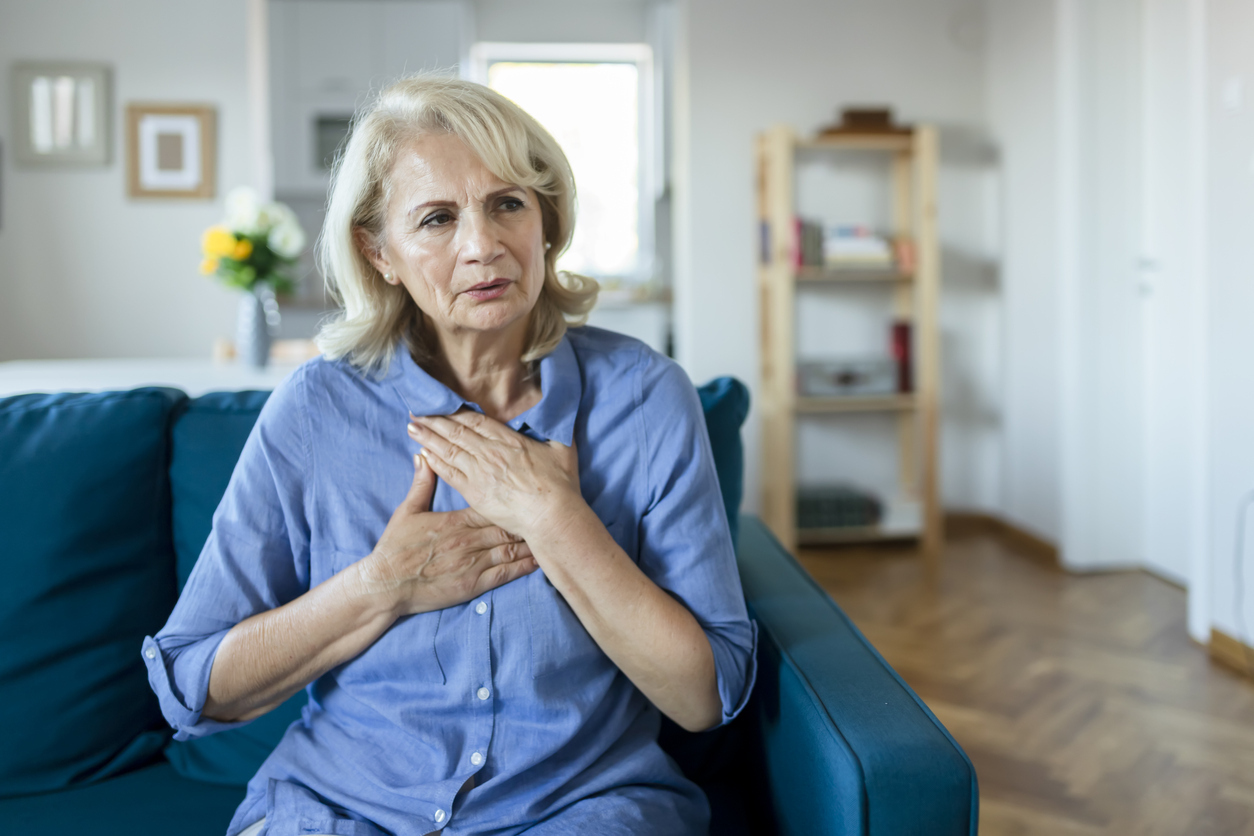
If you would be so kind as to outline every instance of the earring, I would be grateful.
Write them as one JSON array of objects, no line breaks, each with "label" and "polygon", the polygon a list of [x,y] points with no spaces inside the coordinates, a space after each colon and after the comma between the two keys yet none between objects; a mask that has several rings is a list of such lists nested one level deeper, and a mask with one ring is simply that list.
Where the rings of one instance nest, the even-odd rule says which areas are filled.
[{"label": "earring", "polygon": [[383,274],[383,278],[385,282],[392,283],[393,279],[393,274],[389,272]]},{"label": "earring", "polygon": [[547,250],[551,249],[552,245],[551,242],[545,242],[545,249]]}]

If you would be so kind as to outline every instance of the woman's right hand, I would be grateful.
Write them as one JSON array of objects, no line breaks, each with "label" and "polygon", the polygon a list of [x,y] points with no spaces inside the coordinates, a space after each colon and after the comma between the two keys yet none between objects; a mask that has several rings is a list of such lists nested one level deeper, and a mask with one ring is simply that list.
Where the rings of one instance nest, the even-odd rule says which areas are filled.
[{"label": "woman's right hand", "polygon": [[406,498],[397,507],[371,555],[355,564],[367,593],[387,600],[397,617],[441,609],[459,604],[534,571],[538,566],[525,542],[486,520],[472,509],[438,513],[429,511],[438,478],[422,456],[415,456],[415,477]]}]

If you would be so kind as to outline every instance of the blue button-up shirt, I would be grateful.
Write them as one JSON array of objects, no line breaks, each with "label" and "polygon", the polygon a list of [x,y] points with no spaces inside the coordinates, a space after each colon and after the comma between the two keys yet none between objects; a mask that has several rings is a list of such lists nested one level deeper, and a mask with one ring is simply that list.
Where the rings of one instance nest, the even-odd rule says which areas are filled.
[{"label": "blue button-up shirt", "polygon": [[[268,834],[450,834],[705,833],[708,817],[707,801],[657,745],[660,714],[600,649],[541,569],[455,607],[401,618],[366,651],[307,685],[309,704],[250,783],[227,834],[266,817]],[[223,637],[238,621],[288,602],[370,553],[412,482],[413,454],[421,448],[406,435],[407,415],[450,414],[469,404],[420,368],[404,349],[398,349],[385,375],[365,375],[343,361],[311,360],[272,394],[242,452],[205,547],[166,626],[142,647],[152,686],[179,740],[234,727],[202,716],[213,658]],[[687,606],[704,629],[713,652],[725,723],[739,712],[753,687],[756,629],[747,616],[699,399],[682,369],[635,340],[594,328],[572,329],[540,366],[541,400],[509,424],[532,438],[578,444],[581,493],[618,543],[652,580]],[[463,498],[441,480],[432,505],[436,512],[465,508]]]}]

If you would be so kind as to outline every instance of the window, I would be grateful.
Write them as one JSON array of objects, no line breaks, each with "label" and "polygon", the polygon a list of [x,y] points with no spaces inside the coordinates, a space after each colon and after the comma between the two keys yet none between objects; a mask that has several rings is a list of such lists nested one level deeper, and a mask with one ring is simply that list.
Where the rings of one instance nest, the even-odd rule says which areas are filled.
[{"label": "window", "polygon": [[653,142],[651,55],[648,46],[611,44],[577,45],[479,43],[472,49],[472,77],[515,101],[549,130],[564,150],[575,174],[579,210],[572,243],[557,267],[605,280],[628,283],[645,282],[653,277],[654,210],[651,183]]}]

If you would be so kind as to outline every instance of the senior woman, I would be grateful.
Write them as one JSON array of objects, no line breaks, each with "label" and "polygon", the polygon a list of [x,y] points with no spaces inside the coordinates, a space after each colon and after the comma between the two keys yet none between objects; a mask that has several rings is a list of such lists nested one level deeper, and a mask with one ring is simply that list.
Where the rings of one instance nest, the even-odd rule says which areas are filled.
[{"label": "senior woman", "polygon": [[300,367],[270,397],[243,451],[200,558],[166,627],[143,644],[151,682],[179,740],[207,734],[257,718],[304,687],[309,704],[254,777],[227,833],[295,834],[691,834],[708,827],[708,803],[657,745],[661,712],[689,731],[708,729],[734,718],[753,687],[756,631],[747,617],[698,398],[681,369],[635,340],[588,327],[566,329],[595,301],[596,283],[554,271],[573,229],[574,184],[565,155],[542,127],[507,99],[469,81],[417,76],[394,84],[359,118],[334,179],[319,255],[344,312],[320,332],[323,356]]}]

